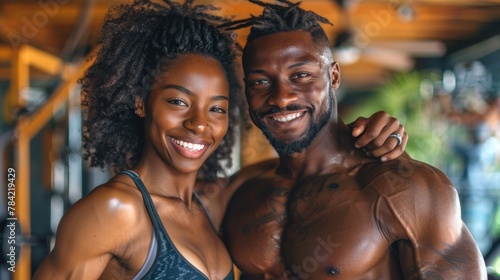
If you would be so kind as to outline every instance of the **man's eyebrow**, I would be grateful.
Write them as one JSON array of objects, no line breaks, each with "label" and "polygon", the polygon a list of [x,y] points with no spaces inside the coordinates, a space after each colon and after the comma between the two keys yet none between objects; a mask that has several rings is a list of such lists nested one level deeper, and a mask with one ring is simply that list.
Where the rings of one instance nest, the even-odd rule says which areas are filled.
[{"label": "man's eyebrow", "polygon": [[[195,93],[184,87],[178,85],[172,84],[171,84],[161,87],[161,89],[174,89],[184,93],[191,96],[195,95]],[[216,101],[221,100],[229,100],[229,97],[226,96],[221,94],[222,95],[218,95],[212,96],[209,98]]]},{"label": "man's eyebrow", "polygon": [[289,65],[287,68],[289,69],[302,66],[304,65],[313,64],[317,64],[316,62],[310,61],[308,60],[304,60],[306,61],[302,61]]},{"label": "man's eyebrow", "polygon": [[[302,61],[292,64],[287,67],[289,69],[302,66],[305,65],[312,64],[316,64],[318,63],[309,60],[305,60],[303,61]],[[250,69],[246,71],[251,74],[262,74],[267,73],[263,70],[259,69]]]},{"label": "man's eyebrow", "polygon": [[246,71],[250,74],[262,74],[267,73],[263,70],[259,69],[250,69]]}]

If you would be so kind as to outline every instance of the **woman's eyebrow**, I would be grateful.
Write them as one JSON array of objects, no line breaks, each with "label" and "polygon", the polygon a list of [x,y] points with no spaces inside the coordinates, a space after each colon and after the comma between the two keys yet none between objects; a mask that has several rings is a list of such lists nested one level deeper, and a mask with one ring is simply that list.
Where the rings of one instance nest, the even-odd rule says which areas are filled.
[{"label": "woman's eyebrow", "polygon": [[[162,87],[160,88],[163,89],[174,89],[184,93],[191,96],[195,95],[195,93],[186,88],[185,87],[174,84],[169,84]],[[211,96],[210,99],[215,100],[229,100],[229,97],[226,96],[221,94],[222,95],[219,95]]]},{"label": "woman's eyebrow", "polygon": [[189,95],[194,95],[194,93],[188,89],[184,87],[177,85],[173,84],[169,84],[162,87],[160,88],[163,89],[174,89],[182,92]]}]

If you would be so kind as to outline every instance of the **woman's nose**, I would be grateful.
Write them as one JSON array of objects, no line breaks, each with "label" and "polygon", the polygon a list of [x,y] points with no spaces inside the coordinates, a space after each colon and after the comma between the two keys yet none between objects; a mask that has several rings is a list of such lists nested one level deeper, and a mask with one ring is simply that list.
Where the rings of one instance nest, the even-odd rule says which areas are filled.
[{"label": "woman's nose", "polygon": [[209,125],[208,123],[208,119],[206,115],[202,113],[194,113],[196,114],[192,114],[189,118],[184,121],[184,127],[185,127],[190,130],[197,132],[201,132],[206,129]]}]

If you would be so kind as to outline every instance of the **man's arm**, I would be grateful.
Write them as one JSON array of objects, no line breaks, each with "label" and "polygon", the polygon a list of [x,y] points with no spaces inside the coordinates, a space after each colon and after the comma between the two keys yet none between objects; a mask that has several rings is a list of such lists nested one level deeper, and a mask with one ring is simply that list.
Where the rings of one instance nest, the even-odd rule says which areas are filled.
[{"label": "man's arm", "polygon": [[[98,189],[94,191],[86,197],[76,203],[64,216],[59,224],[56,236],[56,242],[54,248],[42,262],[34,275],[34,279],[98,279],[112,257],[112,253],[117,246],[124,241],[124,222],[128,221],[127,217],[133,217],[135,211],[125,207],[118,207],[117,203],[122,205],[123,200],[107,190]],[[116,199],[113,205],[111,199]]]},{"label": "man's arm", "polygon": [[406,279],[461,279],[466,280],[470,279],[487,280],[487,274],[484,261],[470,233],[464,224],[456,232],[453,237],[445,238],[441,238],[433,237],[420,240],[418,245],[401,243],[398,247],[401,264]]},{"label": "man's arm", "polygon": [[[414,165],[408,165],[406,170],[393,176],[407,177],[405,181],[399,181],[406,186],[402,188],[395,188],[399,194],[385,197],[389,208],[398,224],[400,231],[396,241],[401,267],[406,279],[486,279],[487,275],[484,260],[473,238],[461,219],[460,206],[457,192],[447,177],[438,170],[423,164]],[[384,228],[393,229],[395,225],[388,225]]]}]

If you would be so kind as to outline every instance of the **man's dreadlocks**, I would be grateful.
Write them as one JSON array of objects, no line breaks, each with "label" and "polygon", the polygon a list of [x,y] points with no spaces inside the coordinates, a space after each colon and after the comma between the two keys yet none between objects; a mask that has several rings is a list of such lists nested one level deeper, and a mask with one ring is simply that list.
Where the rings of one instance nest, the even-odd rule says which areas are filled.
[{"label": "man's dreadlocks", "polygon": [[249,18],[230,22],[220,26],[229,30],[234,30],[247,27],[251,27],[250,33],[247,39],[247,44],[261,36],[282,32],[295,31],[304,31],[310,33],[315,43],[323,47],[328,47],[330,43],[324,31],[319,23],[332,24],[329,20],[311,11],[306,11],[300,7],[301,1],[296,3],[286,0],[276,0],[277,4],[263,2],[258,0],[250,0],[248,1],[265,8],[260,16],[252,16]]},{"label": "man's dreadlocks", "polygon": [[230,126],[218,149],[208,158],[200,172],[203,177],[213,177],[224,169],[219,162],[224,159],[231,165],[230,153],[236,137],[235,128],[243,112],[241,102],[240,86],[235,71],[235,58],[239,55],[232,35],[216,26],[228,22],[227,19],[207,13],[217,8],[209,5],[193,5],[194,0],[186,0],[183,5],[170,0],[157,1],[151,0],[136,0],[132,3],[114,7],[108,13],[97,41],[99,49],[94,62],[80,81],[82,88],[82,105],[85,110],[83,125],[83,158],[90,161],[90,165],[102,167],[109,165],[116,171],[132,168],[139,159],[145,140],[143,122],[134,112],[136,96],[147,100],[156,76],[166,70],[172,62],[182,54],[193,53],[210,56],[220,62],[224,69],[228,79],[230,88],[229,122]]}]

